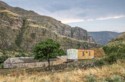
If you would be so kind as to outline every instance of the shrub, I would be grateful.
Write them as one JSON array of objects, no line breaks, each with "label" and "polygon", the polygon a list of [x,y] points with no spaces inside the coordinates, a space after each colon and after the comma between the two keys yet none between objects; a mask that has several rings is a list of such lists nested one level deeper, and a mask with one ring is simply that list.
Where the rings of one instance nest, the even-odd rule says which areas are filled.
[{"label": "shrub", "polygon": [[124,80],[121,76],[117,75],[115,75],[111,76],[109,79],[109,77],[104,80],[107,82],[124,82]]},{"label": "shrub", "polygon": [[86,82],[96,82],[96,77],[94,75],[90,75],[86,77]]},{"label": "shrub", "polygon": [[0,65],[0,68],[4,68],[2,62]]},{"label": "shrub", "polygon": [[125,44],[121,43],[118,43],[114,45],[108,45],[103,47],[103,49],[106,54],[104,61],[110,64],[114,63],[115,62],[119,59],[125,59]]},{"label": "shrub", "polygon": [[95,65],[97,66],[101,66],[105,64],[105,62],[103,58],[101,59],[99,59],[94,62]]},{"label": "shrub", "polygon": [[20,53],[14,56],[16,57],[26,57],[26,54],[23,52],[18,52]]},{"label": "shrub", "polygon": [[1,64],[9,57],[6,55],[2,55],[4,56],[0,56],[0,64]]},{"label": "shrub", "polygon": [[110,55],[104,58],[104,61],[109,64],[112,64],[117,61],[118,58],[116,53],[111,53]]},{"label": "shrub", "polygon": [[115,75],[110,78],[114,81],[112,82],[124,82],[124,80],[121,76],[117,75]]}]

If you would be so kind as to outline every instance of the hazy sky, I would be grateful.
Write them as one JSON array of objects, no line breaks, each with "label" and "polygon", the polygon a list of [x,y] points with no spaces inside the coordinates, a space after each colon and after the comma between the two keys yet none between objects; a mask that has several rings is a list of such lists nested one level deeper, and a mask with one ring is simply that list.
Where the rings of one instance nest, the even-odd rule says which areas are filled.
[{"label": "hazy sky", "polygon": [[121,32],[125,31],[125,0],[2,0],[4,1],[10,5],[12,6],[16,6],[29,10],[33,10],[42,15],[45,15],[53,17],[61,21],[66,24],[68,24],[72,26],[78,26],[83,28],[89,31],[114,31]]}]

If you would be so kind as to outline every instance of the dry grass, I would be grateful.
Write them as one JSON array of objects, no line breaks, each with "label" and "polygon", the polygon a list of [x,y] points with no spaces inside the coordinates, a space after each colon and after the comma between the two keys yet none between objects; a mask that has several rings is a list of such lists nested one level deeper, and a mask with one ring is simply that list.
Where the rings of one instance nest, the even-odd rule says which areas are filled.
[{"label": "dry grass", "polygon": [[15,17],[19,16],[19,15],[8,10],[0,10],[0,13],[6,13],[10,15],[11,16],[15,16]]},{"label": "dry grass", "polygon": [[19,73],[14,72],[11,74],[5,75],[7,76],[1,75],[0,76],[0,82],[86,82],[86,77],[90,75],[94,75],[95,76],[97,80],[110,77],[113,75],[118,75],[124,77],[125,77],[125,63],[123,62],[117,62],[117,63],[112,65],[108,65],[101,67],[90,68],[85,70],[86,69],[79,69],[70,71],[56,72],[35,72],[31,74],[26,73],[24,69],[24,71],[20,73],[18,72]]},{"label": "dry grass", "polygon": [[101,48],[93,48],[95,56],[95,58],[100,58],[104,56],[105,54],[104,50]]}]

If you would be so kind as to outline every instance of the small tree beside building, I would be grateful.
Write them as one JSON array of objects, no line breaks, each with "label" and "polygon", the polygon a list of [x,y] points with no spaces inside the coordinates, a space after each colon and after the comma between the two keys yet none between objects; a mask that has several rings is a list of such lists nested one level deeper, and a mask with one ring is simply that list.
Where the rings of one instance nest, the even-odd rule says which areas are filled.
[{"label": "small tree beside building", "polygon": [[47,60],[48,61],[48,65],[50,69],[50,61],[51,63],[50,59],[52,58],[56,58],[58,56],[64,55],[64,51],[60,48],[60,44],[57,42],[52,40],[52,39],[48,39],[44,41],[42,41],[35,46],[33,50],[33,51],[35,55],[35,59],[42,61],[43,60]]}]

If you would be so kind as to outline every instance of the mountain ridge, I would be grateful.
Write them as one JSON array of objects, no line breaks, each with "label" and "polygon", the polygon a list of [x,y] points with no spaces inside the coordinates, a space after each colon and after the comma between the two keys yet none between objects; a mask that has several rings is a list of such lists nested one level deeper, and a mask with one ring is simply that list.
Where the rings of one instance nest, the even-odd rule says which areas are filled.
[{"label": "mountain ridge", "polygon": [[55,40],[60,43],[62,48],[64,49],[75,48],[90,48],[95,47],[98,45],[93,41],[88,39],[90,39],[86,30],[85,30],[79,27],[72,27],[68,25],[66,25],[55,19],[51,17],[43,16],[38,14],[33,11],[28,11],[24,9],[17,7],[12,7],[8,5],[4,4],[0,2],[0,19],[1,17],[0,24],[0,39],[1,39],[0,43],[1,49],[19,50],[22,49],[28,51],[32,50],[33,46],[39,42],[46,39],[50,38],[54,40]]},{"label": "mountain ridge", "polygon": [[96,43],[103,45],[105,45],[110,41],[115,38],[120,34],[121,34],[121,33],[110,31],[99,31],[95,32],[89,32],[89,35],[93,37],[94,38]]}]

